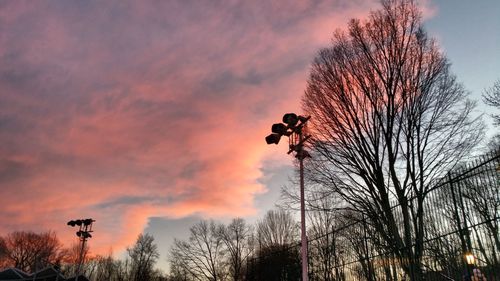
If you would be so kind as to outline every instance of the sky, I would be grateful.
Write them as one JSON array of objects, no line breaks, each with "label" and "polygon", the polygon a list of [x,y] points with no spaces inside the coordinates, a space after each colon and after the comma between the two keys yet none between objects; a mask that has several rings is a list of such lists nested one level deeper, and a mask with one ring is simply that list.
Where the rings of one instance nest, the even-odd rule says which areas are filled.
[{"label": "sky", "polygon": [[[305,88],[310,63],[319,49],[328,46],[334,29],[344,28],[349,18],[365,18],[380,2],[371,0],[249,1],[173,1],[0,1],[0,236],[15,230],[54,231],[67,246],[76,240],[75,231],[65,224],[68,220],[91,217],[96,220],[90,246],[95,254],[119,253],[134,242],[138,234],[145,231],[154,235],[161,253],[160,266],[165,267],[168,248],[173,238],[185,238],[188,228],[202,218],[226,221],[238,216],[254,222],[278,201],[281,186],[289,184],[288,179],[293,169],[285,145],[269,147],[263,142],[272,125],[286,112],[300,112],[300,99]],[[500,76],[500,0],[421,0],[427,32],[436,38],[452,64],[452,70],[475,99]],[[478,114],[492,111],[479,102]]]}]

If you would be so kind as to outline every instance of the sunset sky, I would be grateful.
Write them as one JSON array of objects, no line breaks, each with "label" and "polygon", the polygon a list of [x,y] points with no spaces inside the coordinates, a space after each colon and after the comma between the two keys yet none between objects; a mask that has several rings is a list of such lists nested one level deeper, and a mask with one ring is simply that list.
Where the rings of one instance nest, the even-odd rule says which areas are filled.
[{"label": "sunset sky", "polygon": [[[213,218],[224,222],[238,215],[252,222],[273,206],[279,196],[280,187],[288,184],[288,177],[293,168],[285,146],[267,146],[264,141],[272,123],[278,122],[284,112],[300,112],[300,98],[305,88],[310,63],[319,48],[327,46],[335,29],[344,27],[351,17],[363,18],[380,3],[372,0],[300,1],[65,1],[0,1],[0,236],[15,230],[54,230],[66,245],[76,240],[73,230],[65,224],[70,219],[93,217],[96,221],[94,238],[89,242],[94,253],[120,252],[144,230],[154,234],[161,251],[161,265],[165,266],[169,243],[201,218]],[[426,30],[436,38],[452,64],[452,70],[476,99],[500,77],[500,0],[428,0],[419,2],[423,10]],[[478,114],[491,111],[479,101]]]}]

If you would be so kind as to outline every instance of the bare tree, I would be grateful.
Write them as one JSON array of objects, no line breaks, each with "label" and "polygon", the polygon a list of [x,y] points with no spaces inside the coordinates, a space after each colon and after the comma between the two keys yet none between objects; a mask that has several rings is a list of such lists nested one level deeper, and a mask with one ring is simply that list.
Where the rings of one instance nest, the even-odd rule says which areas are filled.
[{"label": "bare tree", "polygon": [[0,236],[0,268],[4,268],[8,266],[9,262],[10,262],[8,258],[8,251],[6,243],[4,238]]},{"label": "bare tree", "polygon": [[22,270],[28,272],[33,272],[46,266],[60,263],[63,258],[62,246],[55,233],[53,232],[47,232],[38,234],[33,232],[17,231],[9,234],[4,238],[3,238],[6,254],[4,254],[5,264]]},{"label": "bare tree", "polygon": [[398,257],[404,269],[412,280],[422,280],[421,264],[424,236],[424,200],[433,182],[451,168],[468,153],[482,135],[482,125],[470,117],[474,104],[466,99],[466,92],[449,71],[449,64],[432,39],[428,38],[421,26],[421,15],[415,3],[409,0],[384,0],[381,9],[372,13],[367,21],[351,20],[347,32],[337,31],[334,36],[331,47],[321,50],[314,61],[303,102],[305,112],[311,115],[314,144],[312,148],[313,157],[309,166],[317,182],[330,186],[355,208],[369,215],[369,220]]},{"label": "bare tree", "polygon": [[296,241],[298,237],[298,227],[297,223],[293,218],[290,213],[284,210],[281,209],[277,210],[271,210],[267,212],[262,220],[258,222],[257,227],[257,236],[259,247],[260,248],[277,245],[288,245]]},{"label": "bare tree", "polygon": [[128,257],[124,260],[117,260],[115,263],[115,276],[114,280],[119,281],[126,281],[130,280],[129,277],[129,270],[128,270],[130,262],[129,258]]},{"label": "bare tree", "polygon": [[[500,79],[498,79],[491,88],[487,89],[483,95],[483,101],[488,105],[495,107],[500,110]],[[500,114],[496,114],[492,115],[492,116],[494,120],[494,124],[498,126],[500,126]]]},{"label": "bare tree", "polygon": [[228,226],[221,225],[219,234],[223,241],[229,254],[228,256],[229,260],[229,271],[232,280],[236,281],[243,280],[244,276],[243,268],[250,255],[253,253],[254,245],[252,229],[242,218],[235,218]]},{"label": "bare tree", "polygon": [[185,279],[190,280],[200,280],[217,281],[224,280],[226,273],[223,264],[223,248],[224,244],[214,221],[201,221],[190,228],[190,236],[188,241],[178,240],[176,239],[173,246],[170,251],[170,261],[172,266],[177,272],[185,275]]},{"label": "bare tree", "polygon": [[[80,261],[80,255],[82,254],[81,274],[89,276],[88,275],[92,269],[93,264],[89,263],[90,259],[90,248],[87,242],[82,250],[81,242],[74,242],[67,248],[61,249],[64,253],[64,265],[60,271],[65,275],[77,275],[78,265]],[[83,250],[83,253],[80,252]]]},{"label": "bare tree", "polygon": [[324,190],[323,186],[316,186],[314,190],[308,193],[306,197],[307,201],[308,209],[307,215],[309,228],[308,233],[309,242],[308,247],[308,252],[310,264],[310,270],[313,275],[315,280],[326,281],[333,280],[334,276],[334,268],[336,264],[336,259],[334,251],[335,236],[332,231],[338,226],[337,213],[334,209],[339,207],[339,202],[337,197],[331,195],[331,190]]},{"label": "bare tree", "polygon": [[176,260],[171,260],[170,265],[170,272],[169,279],[167,280],[176,281],[188,281],[197,280],[187,268],[185,268],[185,264]]},{"label": "bare tree", "polygon": [[300,263],[298,247],[296,243],[298,239],[298,225],[290,213],[282,209],[268,211],[265,215],[264,218],[257,223],[256,232],[258,247],[255,254],[249,261],[249,267],[247,271],[247,280],[297,280],[300,276]]},{"label": "bare tree", "polygon": [[131,264],[130,280],[139,281],[145,281],[152,280],[154,276],[154,266],[156,262],[159,257],[159,253],[156,244],[154,244],[154,237],[149,234],[140,234],[137,239],[136,244],[132,247],[127,249],[128,254],[130,258]]},{"label": "bare tree", "polygon": [[[166,280],[166,276],[159,270],[153,268],[155,263],[148,265],[147,256],[146,252],[150,252],[151,249],[144,240],[139,247],[137,243],[133,246],[137,251],[137,255],[133,258],[129,255],[123,260],[114,259],[111,252],[108,255],[104,256],[99,255],[90,257],[85,261],[84,270],[84,274],[89,280],[96,281],[102,281],[100,280],[114,281],[145,280],[154,281]],[[142,259],[140,253],[143,250]],[[129,248],[130,251],[133,248]],[[156,261],[157,258],[153,259]]]},{"label": "bare tree", "polygon": [[105,256],[97,256],[92,259],[92,262],[94,262],[96,266],[92,276],[88,275],[85,275],[91,280],[110,280],[108,281],[116,280],[116,261],[115,261],[110,253],[109,255]]}]

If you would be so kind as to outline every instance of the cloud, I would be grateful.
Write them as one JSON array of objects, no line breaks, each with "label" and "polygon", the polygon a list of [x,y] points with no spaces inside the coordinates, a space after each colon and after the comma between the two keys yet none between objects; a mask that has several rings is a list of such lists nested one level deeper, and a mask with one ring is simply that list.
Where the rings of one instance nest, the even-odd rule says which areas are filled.
[{"label": "cloud", "polygon": [[344,25],[348,18],[366,15],[376,1],[301,1],[297,3],[241,1],[108,1],[47,1],[31,2],[25,1],[5,2],[0,12],[0,137],[2,144],[0,151],[0,229],[5,232],[21,229],[54,229],[66,242],[73,238],[73,232],[64,223],[70,219],[93,217],[96,221],[93,245],[96,252],[107,252],[110,246],[120,249],[133,242],[139,232],[143,230],[149,217],[179,218],[195,214],[212,217],[245,216],[255,214],[254,197],[267,191],[261,181],[263,161],[271,151],[264,145],[263,139],[272,123],[278,120],[284,111],[299,111],[299,99],[304,88],[309,64],[317,49],[327,43],[333,30]]}]

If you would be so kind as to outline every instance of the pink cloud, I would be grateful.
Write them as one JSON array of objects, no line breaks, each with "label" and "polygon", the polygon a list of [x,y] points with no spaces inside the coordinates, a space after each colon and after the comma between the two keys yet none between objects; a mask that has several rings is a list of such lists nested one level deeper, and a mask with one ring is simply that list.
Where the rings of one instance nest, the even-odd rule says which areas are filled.
[{"label": "pink cloud", "polygon": [[140,2],[73,3],[67,2],[12,2],[0,13],[1,29],[0,99],[0,137],[5,144],[0,149],[0,228],[4,233],[18,229],[54,229],[67,244],[75,238],[72,229],[65,225],[67,220],[90,216],[97,220],[92,244],[96,252],[106,253],[111,246],[119,250],[132,243],[153,216],[181,217],[196,214],[213,217],[248,216],[255,214],[254,197],[266,190],[259,180],[264,159],[277,152],[264,144],[264,136],[285,111],[299,111],[299,99],[305,86],[309,64],[318,48],[326,45],[333,30],[344,25],[348,18],[363,16],[378,2],[361,0],[332,2],[301,1],[296,5],[276,2],[220,1],[190,3],[169,1],[156,4]]}]

